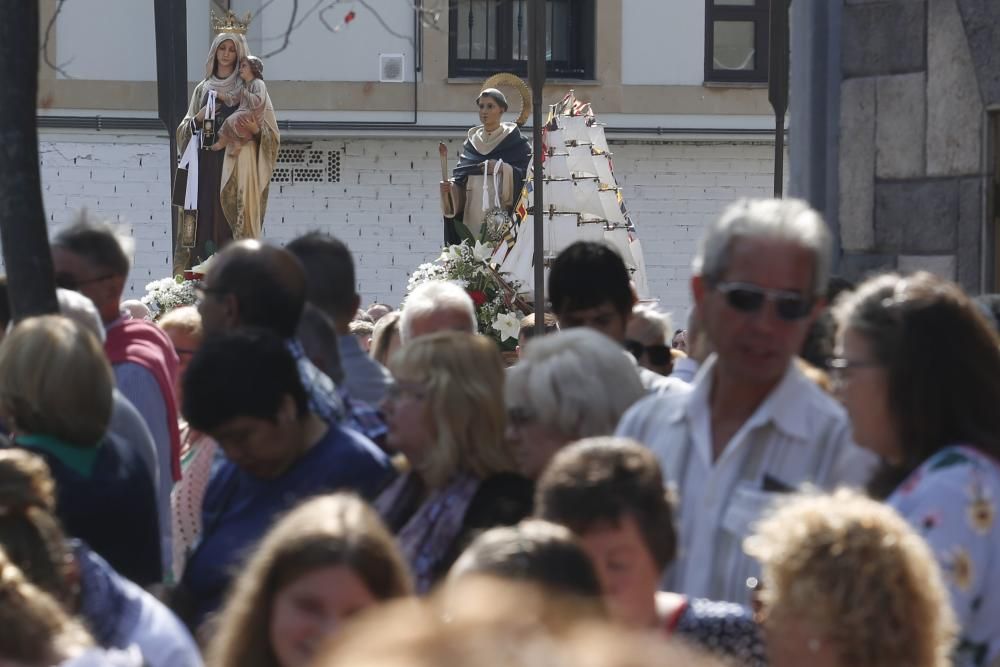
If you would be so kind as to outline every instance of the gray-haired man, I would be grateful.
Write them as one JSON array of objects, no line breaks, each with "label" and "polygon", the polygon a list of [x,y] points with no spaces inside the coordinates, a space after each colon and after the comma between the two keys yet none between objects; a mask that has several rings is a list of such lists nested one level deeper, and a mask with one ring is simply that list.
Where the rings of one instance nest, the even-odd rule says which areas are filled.
[{"label": "gray-haired man", "polygon": [[666,479],[677,488],[680,556],[668,573],[668,588],[693,596],[747,603],[745,580],[758,574],[755,562],[743,553],[742,544],[752,525],[780,494],[809,483],[823,488],[864,482],[872,467],[871,457],[852,443],[847,417],[839,405],[802,374],[793,360],[821,307],[830,267],[830,236],[820,216],[803,202],[794,200],[742,200],[728,207],[708,231],[693,264],[692,292],[702,325],[715,350],[694,379],[691,392],[648,398],[631,408],[618,427],[618,434],[633,437],[649,445],[659,458]]}]

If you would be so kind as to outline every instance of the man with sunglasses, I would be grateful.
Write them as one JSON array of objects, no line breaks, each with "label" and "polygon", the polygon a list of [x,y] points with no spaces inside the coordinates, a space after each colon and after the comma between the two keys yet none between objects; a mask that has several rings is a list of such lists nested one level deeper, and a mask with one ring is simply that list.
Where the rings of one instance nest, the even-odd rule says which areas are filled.
[{"label": "man with sunglasses", "polygon": [[808,483],[823,488],[864,483],[873,466],[870,456],[851,442],[849,424],[842,408],[801,373],[793,360],[819,310],[829,275],[831,238],[820,216],[799,200],[741,200],[728,207],[709,229],[693,262],[692,292],[702,327],[716,352],[704,362],[688,393],[647,398],[633,407],[622,420],[617,433],[643,441],[657,454],[669,483],[675,487],[680,498],[678,520],[681,555],[667,573],[667,589],[698,597],[747,603],[746,578],[759,575],[756,564],[742,552],[742,542],[757,519],[782,494]]}]

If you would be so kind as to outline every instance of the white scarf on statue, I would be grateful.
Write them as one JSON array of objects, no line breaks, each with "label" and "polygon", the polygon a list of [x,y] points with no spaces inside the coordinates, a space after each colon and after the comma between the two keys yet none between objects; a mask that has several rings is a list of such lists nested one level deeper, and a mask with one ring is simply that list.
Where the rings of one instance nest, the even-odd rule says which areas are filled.
[{"label": "white scarf on statue", "polygon": [[472,128],[468,132],[468,139],[476,151],[483,155],[487,155],[497,148],[501,142],[517,128],[517,124],[510,122],[503,122],[497,129],[492,132],[487,132],[482,125]]},{"label": "white scarf on statue", "polygon": [[[250,52],[244,36],[236,33],[219,33],[214,39],[210,48],[206,64],[205,84],[210,89],[215,91],[223,100],[227,97],[232,98],[238,90],[242,84],[239,74],[239,66],[242,61]],[[227,77],[221,78],[214,74],[216,52],[220,44],[227,40],[232,41],[236,47],[236,59],[233,72]]]}]

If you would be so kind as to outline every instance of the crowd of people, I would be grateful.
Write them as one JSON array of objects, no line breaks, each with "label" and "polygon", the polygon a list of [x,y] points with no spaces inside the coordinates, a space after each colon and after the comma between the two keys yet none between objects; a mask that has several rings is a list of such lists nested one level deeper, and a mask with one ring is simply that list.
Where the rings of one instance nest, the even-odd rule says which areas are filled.
[{"label": "crowd of people", "polygon": [[874,275],[856,286],[831,275],[831,239],[821,216],[797,200],[742,200],[727,207],[708,229],[692,263],[692,311],[681,329],[653,303],[638,303],[623,259],[604,243],[576,242],[551,261],[543,335],[526,316],[515,361],[477,331],[475,303],[459,284],[431,280],[414,289],[399,309],[376,303],[362,310],[350,248],[333,236],[312,232],[282,247],[252,240],[233,241],[214,256],[197,288],[198,304],[162,313],[155,322],[122,305],[129,258],[111,227],[83,219],[51,239],[61,312],[10,323],[0,349],[0,663],[29,667],[68,665],[271,667],[383,665],[557,666],[732,665],[788,667],[993,666],[1000,664],[1000,532],[1000,341],[991,305],[928,273]]}]

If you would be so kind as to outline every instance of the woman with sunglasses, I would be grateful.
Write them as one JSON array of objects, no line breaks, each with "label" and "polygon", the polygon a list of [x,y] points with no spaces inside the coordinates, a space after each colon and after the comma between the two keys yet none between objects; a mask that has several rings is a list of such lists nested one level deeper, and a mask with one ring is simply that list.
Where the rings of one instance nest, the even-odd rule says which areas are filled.
[{"label": "woman with sunglasses", "polygon": [[[639,304],[634,306],[626,328],[624,345],[635,357],[639,365],[661,375],[669,376],[673,373],[674,352],[668,339],[672,326],[670,316],[648,304]],[[676,354],[682,354],[679,350]]]},{"label": "woman with sunglasses", "polygon": [[830,365],[836,376],[839,394],[850,416],[855,441],[879,455],[883,464],[870,483],[870,491],[899,511],[928,541],[941,567],[962,632],[955,665],[986,665],[1000,657],[1000,547],[1000,528],[995,517],[1000,493],[1000,340],[973,302],[956,285],[923,272],[908,277],[893,274],[873,277],[835,307],[839,328],[835,356]]},{"label": "woman with sunglasses", "polygon": [[388,365],[396,382],[390,386],[383,404],[388,430],[387,447],[405,456],[411,469],[383,491],[374,504],[398,539],[402,551],[413,571],[417,593],[425,593],[444,576],[473,537],[484,529],[517,523],[531,513],[533,485],[526,479],[514,473],[517,465],[504,443],[505,418],[503,405],[504,367],[500,352],[490,338],[459,332],[440,332],[414,338],[397,351]]}]

